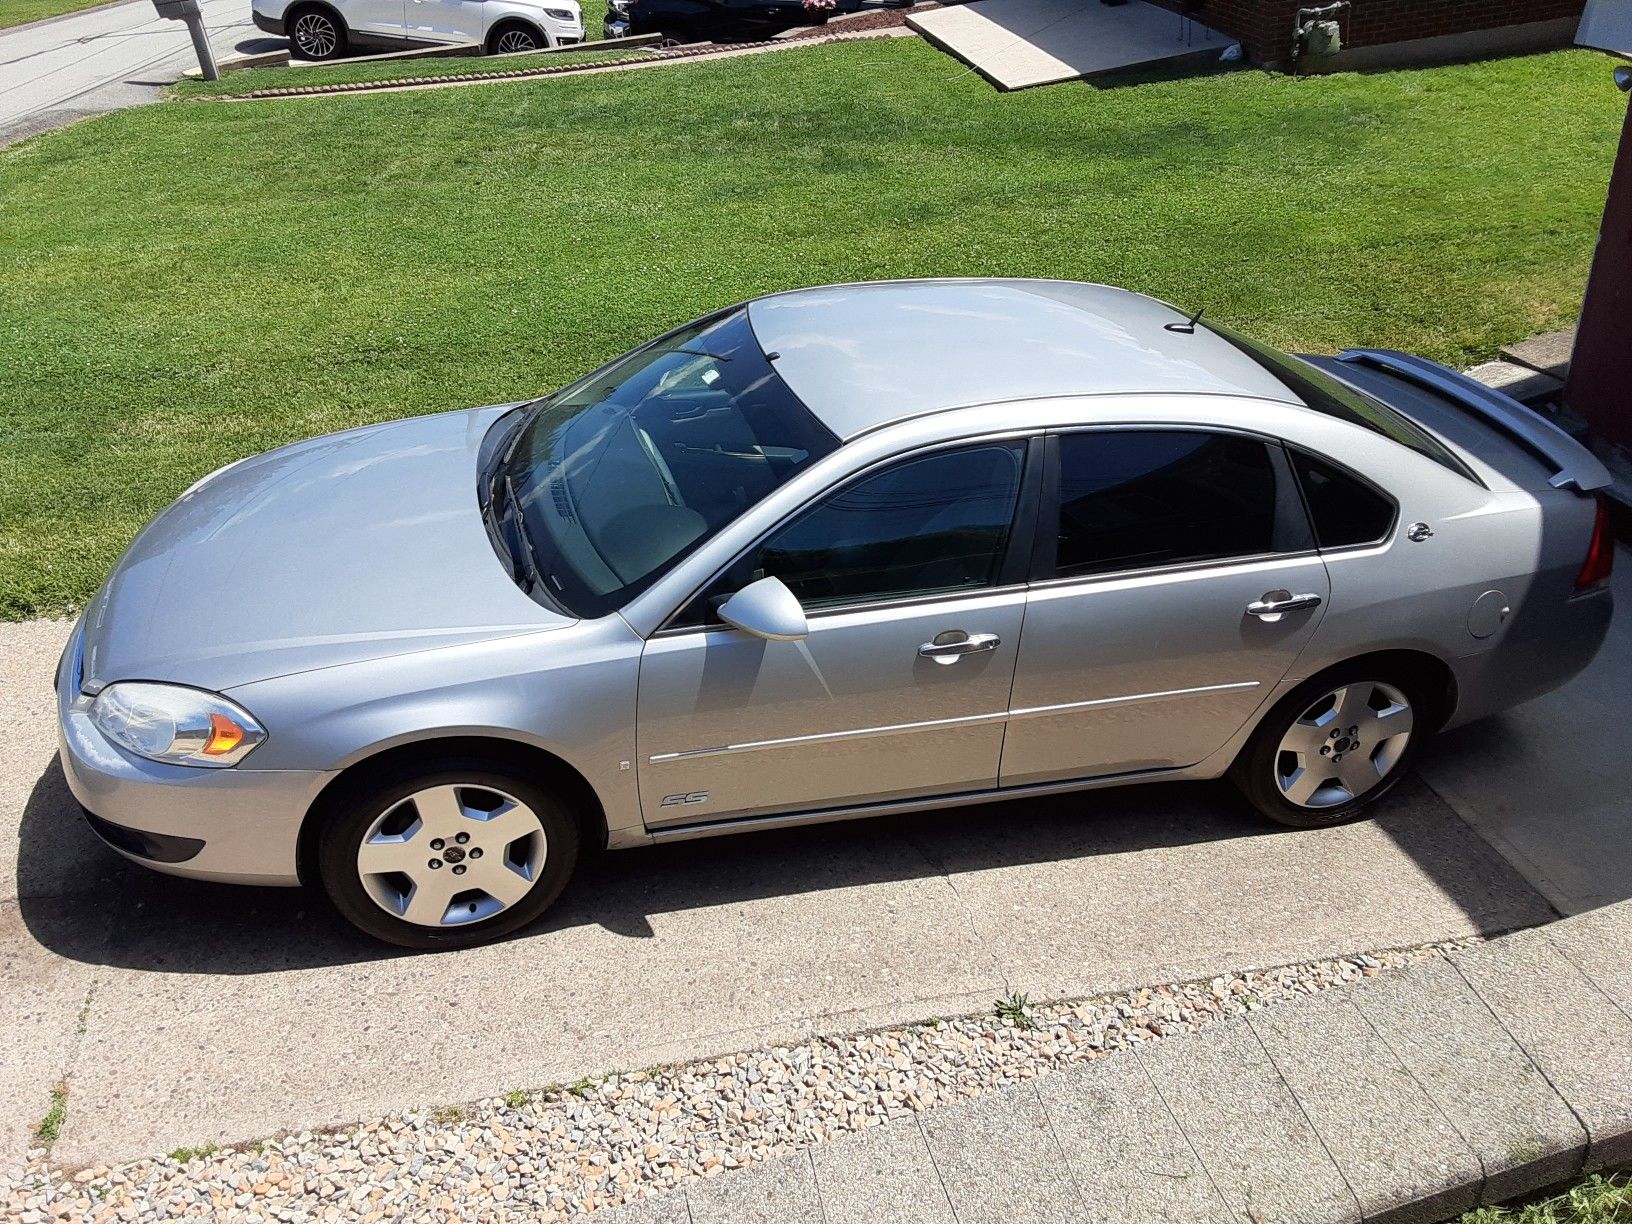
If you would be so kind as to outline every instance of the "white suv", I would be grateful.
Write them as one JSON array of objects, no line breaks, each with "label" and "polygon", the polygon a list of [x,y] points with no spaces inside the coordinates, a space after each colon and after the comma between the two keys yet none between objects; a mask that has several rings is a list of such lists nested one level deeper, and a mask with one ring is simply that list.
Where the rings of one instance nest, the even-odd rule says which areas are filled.
[{"label": "white suv", "polygon": [[479,44],[490,54],[518,52],[583,42],[583,20],[578,0],[251,0],[254,25],[270,33],[288,35],[294,57],[321,61],[343,55],[351,44]]}]

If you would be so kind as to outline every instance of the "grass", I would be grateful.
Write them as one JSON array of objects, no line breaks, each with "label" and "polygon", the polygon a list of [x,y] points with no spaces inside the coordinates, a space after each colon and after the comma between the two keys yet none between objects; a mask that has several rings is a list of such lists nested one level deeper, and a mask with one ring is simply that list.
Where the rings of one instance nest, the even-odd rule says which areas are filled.
[{"label": "grass", "polygon": [[1323,351],[1359,341],[1466,363],[1517,337],[1570,324],[1577,311],[1622,114],[1603,56],[1582,50],[1438,69],[1296,80],[1252,71],[1104,90],[1072,85],[1005,95],[919,40],[892,40],[503,86],[261,103],[195,103],[135,108],[0,151],[0,617],[61,613],[86,598],[139,525],[200,475],[239,456],[345,425],[538,394],[674,323],[754,293],[810,283],[911,275],[994,274],[1102,279],[1153,293],[1282,344]]},{"label": "grass", "polygon": [[1520,1206],[1481,1208],[1461,1216],[1461,1224],[1632,1224],[1632,1175],[1624,1172],[1610,1174],[1594,1173],[1564,1190]]},{"label": "grass", "polygon": [[56,1141],[66,1120],[68,1093],[66,1081],[59,1081],[51,1088],[49,1109],[34,1131],[34,1140],[38,1145],[48,1147]]},{"label": "grass", "polygon": [[106,0],[0,0],[0,29],[11,27],[67,13],[75,12],[101,4]]},{"label": "grass", "polygon": [[1017,1028],[1029,1030],[1035,1027],[1035,1022],[1031,1014],[1029,997],[1023,993],[1012,992],[996,1000],[995,1011],[1000,1020]]},{"label": "grass", "polygon": [[169,1159],[181,1164],[187,1164],[197,1160],[206,1159],[220,1151],[219,1146],[212,1142],[197,1146],[182,1146],[171,1151],[168,1155]]},{"label": "grass", "polygon": [[646,53],[634,48],[617,48],[601,51],[566,51],[498,57],[470,56],[355,63],[340,62],[322,67],[271,67],[233,71],[214,82],[186,78],[172,86],[171,91],[176,98],[191,99],[242,96],[259,90],[383,81],[412,80],[423,77],[476,75],[481,73],[525,70],[646,58]]}]

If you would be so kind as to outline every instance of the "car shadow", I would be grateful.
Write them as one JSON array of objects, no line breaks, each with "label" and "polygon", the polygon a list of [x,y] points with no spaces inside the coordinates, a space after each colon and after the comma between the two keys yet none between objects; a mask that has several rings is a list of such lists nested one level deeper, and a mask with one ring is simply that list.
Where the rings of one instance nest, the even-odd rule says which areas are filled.
[{"label": "car shadow", "polygon": [[[1266,824],[1224,783],[1174,783],[1111,789],[656,846],[639,850],[590,855],[552,913],[510,939],[546,941],[551,932],[588,924],[631,939],[653,938],[652,915],[856,886],[1205,843],[1300,835]],[[351,930],[316,890],[239,887],[168,877],[127,861],[103,845],[83,822],[55,759],[32,790],[21,821],[17,870],[20,915],[31,936],[50,951],[79,962],[168,973],[255,974],[375,961],[414,953],[384,946]],[[1387,802],[1376,820],[1480,929],[1493,932],[1544,920],[1552,913],[1531,887],[1420,783],[1410,782]]]}]

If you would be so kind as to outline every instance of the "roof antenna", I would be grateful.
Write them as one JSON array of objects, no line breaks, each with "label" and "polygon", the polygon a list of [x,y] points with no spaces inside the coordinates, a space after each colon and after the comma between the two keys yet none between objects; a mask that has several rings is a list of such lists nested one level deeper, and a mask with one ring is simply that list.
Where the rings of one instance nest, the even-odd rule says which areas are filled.
[{"label": "roof antenna", "polygon": [[1188,335],[1194,333],[1196,324],[1204,314],[1205,306],[1197,311],[1184,322],[1171,322],[1164,325],[1164,329],[1171,332]]}]

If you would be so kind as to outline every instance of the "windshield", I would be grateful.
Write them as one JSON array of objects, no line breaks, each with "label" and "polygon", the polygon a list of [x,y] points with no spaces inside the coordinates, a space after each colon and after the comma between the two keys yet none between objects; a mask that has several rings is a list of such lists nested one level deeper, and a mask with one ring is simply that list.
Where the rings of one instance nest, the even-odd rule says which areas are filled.
[{"label": "windshield", "polygon": [[515,532],[499,532],[506,547],[526,553],[512,559],[517,575],[531,574],[533,587],[577,616],[598,616],[621,606],[714,533],[839,443],[783,384],[753,336],[745,309],[695,323],[615,362],[541,404],[519,431],[494,476],[490,512],[496,519],[520,510]]}]

